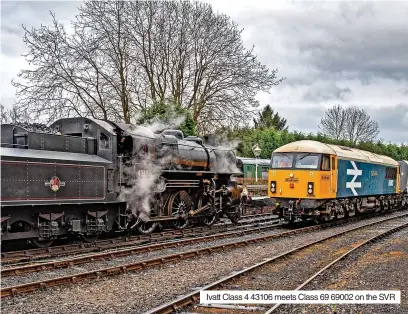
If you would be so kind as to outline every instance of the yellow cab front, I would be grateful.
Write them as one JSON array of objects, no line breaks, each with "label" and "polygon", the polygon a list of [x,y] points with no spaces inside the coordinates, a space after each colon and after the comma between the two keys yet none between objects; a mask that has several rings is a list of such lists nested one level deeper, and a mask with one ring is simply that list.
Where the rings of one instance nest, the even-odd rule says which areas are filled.
[{"label": "yellow cab front", "polygon": [[335,197],[335,189],[333,189],[333,180],[338,179],[332,177],[331,168],[331,163],[335,168],[335,156],[325,154],[302,152],[278,152],[272,154],[271,163],[268,178],[268,196],[276,199],[277,203],[281,199],[325,199]]}]

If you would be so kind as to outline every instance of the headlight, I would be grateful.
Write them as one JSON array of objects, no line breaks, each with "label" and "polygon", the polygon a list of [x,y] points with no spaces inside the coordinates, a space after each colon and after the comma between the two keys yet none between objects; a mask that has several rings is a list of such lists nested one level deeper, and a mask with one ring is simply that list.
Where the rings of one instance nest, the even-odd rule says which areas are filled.
[{"label": "headlight", "polygon": [[308,194],[313,194],[314,190],[314,183],[312,182],[308,182],[308,191],[307,189]]},{"label": "headlight", "polygon": [[270,189],[271,193],[275,193],[276,191],[276,182],[274,181],[273,180],[270,184]]}]

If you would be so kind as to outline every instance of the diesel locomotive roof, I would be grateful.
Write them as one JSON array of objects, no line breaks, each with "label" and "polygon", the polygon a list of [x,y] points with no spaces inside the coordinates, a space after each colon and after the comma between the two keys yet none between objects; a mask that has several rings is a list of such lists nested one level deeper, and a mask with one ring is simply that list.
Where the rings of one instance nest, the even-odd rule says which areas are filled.
[{"label": "diesel locomotive roof", "polygon": [[301,140],[284,145],[275,150],[274,153],[285,152],[287,153],[292,152],[317,153],[337,155],[338,157],[343,158],[362,161],[394,166],[398,166],[398,163],[390,157],[376,154],[358,149],[335,145],[329,144],[325,144],[317,141],[307,140]]}]

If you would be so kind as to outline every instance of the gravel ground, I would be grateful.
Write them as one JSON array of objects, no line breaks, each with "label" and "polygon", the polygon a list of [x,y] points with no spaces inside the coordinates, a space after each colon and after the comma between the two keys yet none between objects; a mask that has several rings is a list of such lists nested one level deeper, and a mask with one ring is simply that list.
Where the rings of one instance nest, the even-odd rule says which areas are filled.
[{"label": "gravel ground", "polygon": [[186,234],[184,237],[178,236],[175,238],[162,239],[158,238],[154,238],[150,241],[146,239],[138,241],[134,244],[130,245],[126,242],[121,243],[117,242],[116,246],[98,251],[94,252],[75,253],[68,256],[65,254],[61,256],[39,258],[31,262],[23,262],[1,265],[2,269],[12,268],[18,266],[58,261],[70,259],[74,257],[79,257],[106,252],[111,252],[120,251],[124,249],[130,249],[153,244],[170,242],[205,236],[244,230],[255,227],[274,226],[278,227],[275,221],[264,221],[258,218],[258,219],[251,221],[254,223],[250,224],[224,226],[227,228],[220,228],[210,229],[203,232],[190,234]]},{"label": "gravel ground", "polygon": [[[182,294],[188,293],[193,289],[205,285],[231,273],[237,271],[273,256],[284,252],[291,248],[312,242],[343,230],[347,230],[353,227],[364,224],[369,221],[378,221],[385,217],[377,217],[345,226],[336,227],[278,239],[265,243],[252,245],[178,262],[177,264],[168,264],[138,272],[126,274],[109,278],[102,278],[98,280],[70,287],[60,287],[29,295],[2,299],[2,312],[13,313],[130,313],[142,313],[148,309],[169,301]],[[281,279],[286,278],[281,274]]]},{"label": "gravel ground", "polygon": [[[343,304],[337,305],[336,309],[338,314],[348,313],[350,314],[355,313],[408,314],[408,230],[404,229],[364,249],[353,254],[345,260],[336,265],[303,289],[308,290],[401,290],[401,305],[383,304],[369,304],[365,305],[351,304]],[[279,309],[278,313],[334,313],[329,311],[330,307],[326,305],[284,305]]]},{"label": "gravel ground", "polygon": [[[188,233],[183,237],[177,236],[177,238],[167,239],[153,238],[150,243],[148,239],[143,239],[137,244],[130,246],[126,246],[127,248],[136,247],[143,245],[148,245],[154,243],[159,243],[181,239],[185,239],[193,237],[216,234],[221,233],[241,230],[245,230],[252,227],[272,225],[277,224],[273,221],[279,217],[275,215],[269,217],[260,217],[244,219],[237,225],[232,224],[229,220],[225,219],[218,223],[213,225],[214,229],[209,229],[199,233],[194,233],[190,234]],[[49,257],[36,259],[34,263],[63,260],[70,257],[65,256],[58,257],[53,257],[51,260]],[[102,252],[108,252],[120,250],[128,243],[124,242],[117,242],[117,246],[107,249],[99,251]],[[27,265],[34,262],[22,262],[20,263],[1,265],[1,268],[4,269],[21,265]],[[70,256],[78,257],[96,253],[95,252],[87,253],[76,253]],[[163,231],[169,231],[168,229]]]},{"label": "gravel ground", "polygon": [[[193,226],[186,228],[186,233],[194,229],[198,229],[194,233],[195,235],[199,228],[203,228],[209,232],[221,232],[226,230],[236,230],[244,228],[250,226],[251,224],[256,225],[270,222],[279,218],[278,216],[273,214],[269,212],[264,212],[262,217],[247,217],[243,216],[237,225],[233,224],[228,218],[222,218],[212,226],[212,229],[210,229],[206,226]],[[14,244],[7,243],[3,243],[1,251],[5,253],[19,251],[23,250],[28,252],[33,249],[32,245],[22,242],[17,243],[19,244],[13,243]],[[51,248],[59,246],[60,247],[67,244],[64,239],[57,239],[54,244]],[[155,233],[157,236],[157,232],[163,232],[176,231],[173,229],[166,228],[161,230],[157,229]],[[125,243],[120,241],[116,243],[116,247],[118,247]],[[107,240],[106,236],[101,236],[98,240]],[[13,264],[2,265],[4,268],[13,266]],[[118,236],[111,239],[121,240],[119,239],[123,236],[117,235]],[[153,238],[151,242],[159,241],[159,238]],[[147,239],[142,239],[141,242],[150,241]],[[39,258],[37,261],[43,260],[43,258]],[[187,233],[186,237],[190,235]],[[87,254],[85,253],[79,253],[80,254]],[[136,240],[136,236],[135,238],[132,240]],[[76,256],[78,253],[75,253]],[[19,263],[14,264],[15,265]]]},{"label": "gravel ground", "polygon": [[[156,251],[132,255],[99,261],[91,263],[86,263],[77,265],[67,268],[63,268],[29,273],[18,276],[11,276],[3,277],[1,281],[1,286],[2,288],[38,281],[77,274],[103,268],[112,267],[123,264],[128,264],[133,262],[156,258],[162,256],[180,253],[192,250],[227,244],[230,243],[254,238],[256,236],[265,236],[275,234],[282,232],[282,228],[279,228],[255,234],[240,235],[238,234],[230,238],[209,241],[188,245],[181,245],[177,247],[166,249],[160,249]],[[174,243],[178,241],[170,241]]]},{"label": "gravel ground", "polygon": [[[374,226],[353,232],[324,242],[313,246],[291,256],[282,261],[271,264],[267,264],[245,276],[243,276],[223,285],[222,290],[293,290],[313,275],[322,268],[354,247],[375,235],[394,226],[400,225],[395,221],[391,221],[378,226]],[[276,313],[302,313],[298,311],[305,305],[302,305],[295,308],[291,306],[287,311],[283,312],[283,307],[278,309]],[[201,307],[194,307],[193,312],[198,313],[208,313],[208,309]],[[247,311],[223,311],[226,313],[244,313]],[[330,309],[330,305],[320,305],[321,309]],[[264,313],[266,311],[251,311],[256,314]],[[309,310],[304,313],[318,313],[313,310]],[[257,305],[269,308],[273,305]],[[408,222],[408,217],[399,221]],[[359,288],[366,290],[371,289]],[[310,290],[305,288],[302,290]],[[331,289],[336,291],[336,288]]]}]

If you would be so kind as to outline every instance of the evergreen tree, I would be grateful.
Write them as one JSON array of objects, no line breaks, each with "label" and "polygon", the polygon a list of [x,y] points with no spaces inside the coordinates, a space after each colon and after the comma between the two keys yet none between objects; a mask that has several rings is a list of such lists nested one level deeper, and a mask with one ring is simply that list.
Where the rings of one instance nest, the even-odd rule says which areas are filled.
[{"label": "evergreen tree", "polygon": [[139,124],[152,124],[156,122],[163,124],[163,129],[171,127],[177,128],[183,131],[184,136],[190,136],[196,134],[196,125],[191,113],[191,112],[186,109],[182,108],[179,104],[168,103],[164,102],[157,102],[151,106],[146,110],[142,116],[138,121]]},{"label": "evergreen tree", "polygon": [[288,126],[286,126],[287,120],[282,117],[281,118],[277,111],[275,114],[274,111],[269,104],[262,111],[261,113],[258,113],[258,117],[254,119],[255,129],[259,129],[272,128],[278,131],[284,130],[288,130]]}]

